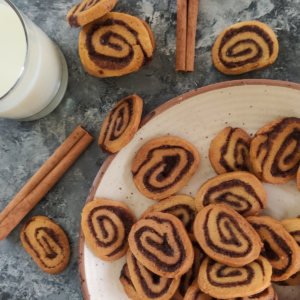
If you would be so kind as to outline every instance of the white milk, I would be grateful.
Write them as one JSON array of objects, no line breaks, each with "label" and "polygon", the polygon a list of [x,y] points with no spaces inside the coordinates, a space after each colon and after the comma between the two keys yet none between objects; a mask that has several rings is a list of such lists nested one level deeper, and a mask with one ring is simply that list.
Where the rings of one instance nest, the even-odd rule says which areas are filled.
[{"label": "white milk", "polygon": [[[60,101],[66,89],[67,78],[62,85],[62,78],[63,72],[67,73],[67,68],[63,69],[62,65],[63,55],[59,54],[57,46],[32,22],[25,16],[21,13],[26,29],[24,29],[19,17],[16,13],[4,0],[0,0],[0,101],[0,117],[16,119],[22,119],[34,116],[34,119],[40,118],[53,110]],[[51,103],[54,98],[57,103],[53,106]],[[27,43],[26,40],[26,35],[25,31],[27,31]],[[57,99],[59,93],[60,99]]]}]

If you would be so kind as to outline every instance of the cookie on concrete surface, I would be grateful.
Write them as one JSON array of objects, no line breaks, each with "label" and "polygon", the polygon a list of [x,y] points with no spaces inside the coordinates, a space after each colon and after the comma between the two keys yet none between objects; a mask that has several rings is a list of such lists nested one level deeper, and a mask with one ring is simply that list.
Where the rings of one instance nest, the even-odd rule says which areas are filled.
[{"label": "cookie on concrete surface", "polygon": [[80,32],[79,41],[79,53],[81,61],[86,71],[91,75],[98,77],[109,77],[120,76],[134,72],[149,64],[152,60],[155,46],[153,34],[149,34],[150,26],[145,26],[143,21],[136,17],[122,13],[111,12],[98,19],[84,26]]},{"label": "cookie on concrete surface", "polygon": [[40,268],[44,271],[50,274],[56,274],[62,272],[67,266],[70,256],[70,248],[68,240],[63,230],[54,222],[48,218],[43,216],[35,216],[26,221],[22,227],[20,235],[21,241],[24,248],[32,257]]},{"label": "cookie on concrete surface", "polygon": [[141,120],[143,105],[143,100],[139,97],[134,94],[127,97],[118,102],[111,110],[104,121],[101,130],[99,138],[98,143],[104,153],[115,153],[119,151],[124,147],[132,140],[138,129]]},{"label": "cookie on concrete surface", "polygon": [[221,72],[229,75],[242,74],[254,70],[264,68],[274,63],[278,55],[279,47],[277,37],[271,28],[266,24],[256,21],[249,21],[235,24],[230,27],[225,29],[218,37],[212,49],[212,59],[215,66]]}]

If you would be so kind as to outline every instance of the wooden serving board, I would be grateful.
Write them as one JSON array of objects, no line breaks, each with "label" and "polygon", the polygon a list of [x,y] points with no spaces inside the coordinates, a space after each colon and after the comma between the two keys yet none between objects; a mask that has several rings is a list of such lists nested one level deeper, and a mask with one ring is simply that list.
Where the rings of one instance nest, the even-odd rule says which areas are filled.
[{"label": "wooden serving board", "polygon": [[[138,218],[150,206],[156,202],[146,198],[136,189],[132,179],[131,168],[132,162],[137,152],[142,145],[150,140],[168,135],[182,138],[190,142],[198,149],[200,156],[200,165],[193,177],[179,193],[195,196],[200,186],[210,178],[216,176],[208,158],[208,152],[211,141],[225,126],[240,127],[253,136],[261,126],[279,117],[300,116],[300,84],[270,80],[244,80],[242,81],[232,81],[213,85],[198,89],[180,96],[166,103],[150,113],[142,120],[140,128],[133,140],[118,153],[110,156],[105,161],[96,177],[87,199],[87,203],[96,198],[106,198],[122,202],[128,206]],[[104,262],[95,256],[85,241],[81,230],[79,240],[79,268],[83,295],[85,300],[114,299],[126,300],[127,298],[119,281],[120,272],[126,260],[125,257],[114,262]],[[300,193],[297,189],[296,181],[294,180],[282,185],[264,184],[268,197],[268,204],[263,213],[279,220],[300,215]],[[296,300],[300,298],[300,286],[294,287],[280,287],[273,284],[278,293],[279,299]]]}]

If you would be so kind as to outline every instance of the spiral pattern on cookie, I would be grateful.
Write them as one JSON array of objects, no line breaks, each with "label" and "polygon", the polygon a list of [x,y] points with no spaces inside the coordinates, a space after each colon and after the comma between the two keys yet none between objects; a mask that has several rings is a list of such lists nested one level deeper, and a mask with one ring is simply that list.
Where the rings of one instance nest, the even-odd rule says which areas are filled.
[{"label": "spiral pattern on cookie", "polygon": [[39,216],[35,216],[26,221],[21,230],[20,236],[22,244],[26,251],[30,254],[41,269],[46,272],[52,274],[56,274],[64,270],[69,262],[70,252],[70,248],[68,240],[65,234],[61,228],[47,217]]},{"label": "spiral pattern on cookie", "polygon": [[102,149],[103,153],[114,153],[119,151],[131,141],[138,129],[140,122],[142,113],[143,103],[142,99],[136,95],[132,95],[123,99],[116,104],[109,113],[104,122],[100,134],[98,144]]},{"label": "spiral pattern on cookie", "polygon": [[195,198],[196,209],[199,211],[210,204],[223,204],[233,209],[243,216],[245,217],[253,215],[258,215],[267,204],[267,194],[262,184],[252,173],[238,171],[236,172],[228,173],[217,176],[209,180],[201,186]]},{"label": "spiral pattern on cookie", "polygon": [[176,291],[178,287],[180,282],[180,278],[165,278],[154,273],[148,269],[137,260],[130,250],[129,250],[127,254],[127,262],[131,279],[136,290],[141,299],[145,299],[146,300],[150,299],[165,300],[169,300],[173,296]]},{"label": "spiral pattern on cookie", "polygon": [[130,272],[129,274],[128,264],[126,263],[123,267],[121,271],[120,277],[119,279],[123,287],[124,291],[129,298],[133,300],[140,300],[140,297],[137,292],[135,288],[131,279]]},{"label": "spiral pattern on cookie", "polygon": [[160,201],[150,207],[141,215],[140,219],[153,212],[158,211],[165,213],[169,213],[179,218],[186,228],[187,232],[191,233],[193,229],[193,224],[196,216],[196,212],[195,201],[192,197],[184,195],[175,195]]},{"label": "spiral pattern on cookie", "polygon": [[258,258],[260,253],[262,244],[258,235],[245,219],[234,210],[226,206],[218,204],[211,204],[199,211],[194,224],[194,235],[204,252],[209,256],[215,260],[233,267],[238,267],[243,266]]},{"label": "spiral pattern on cookie", "polygon": [[125,255],[128,248],[128,236],[135,219],[132,213],[127,206],[119,202],[103,199],[97,199],[92,201],[85,206],[82,213],[82,229],[84,233],[86,241],[88,242],[92,249],[99,258],[105,261],[113,261]]},{"label": "spiral pattern on cookie", "polygon": [[226,127],[215,137],[211,144],[209,151],[209,157],[212,165],[217,174],[221,174],[236,171],[250,171],[251,169],[249,152],[250,148],[251,137],[243,130],[239,128]]},{"label": "spiral pattern on cookie", "polygon": [[294,274],[289,278],[283,281],[279,281],[273,282],[280,286],[296,286],[300,284],[300,272],[298,272]]},{"label": "spiral pattern on cookie", "polygon": [[250,150],[250,158],[253,166],[253,170],[256,176],[263,181],[275,184],[280,184],[291,180],[296,177],[300,161],[300,118],[290,117],[288,118],[280,118],[262,127],[257,133],[251,143]]},{"label": "spiral pattern on cookie", "polygon": [[139,151],[133,162],[132,167],[133,179],[135,184],[138,189],[145,197],[156,200],[164,199],[172,195],[185,186],[185,185],[196,171],[199,163],[199,154],[193,145],[186,141],[175,137],[165,137],[153,140],[145,144]]},{"label": "spiral pattern on cookie", "polygon": [[272,269],[271,265],[264,257],[260,257],[254,261],[242,267],[232,267],[216,262],[208,257],[204,261],[201,265],[198,280],[199,288],[204,292],[216,298],[222,299],[226,294],[226,298],[244,297],[259,293],[266,289],[270,284]]},{"label": "spiral pattern on cookie", "polygon": [[194,252],[194,262],[192,266],[187,273],[186,273],[181,277],[180,284],[178,290],[181,296],[183,297],[185,296],[188,289],[194,281],[195,280],[197,279],[199,272],[200,267],[202,263],[207,256],[205,252],[202,249],[197,241],[194,236],[190,234],[189,236],[191,240],[193,246]]},{"label": "spiral pattern on cookie", "polygon": [[153,57],[154,46],[151,41],[150,35],[148,31],[150,29],[144,25],[143,21],[135,17],[126,14],[111,12],[104,16],[84,26],[80,34],[79,41],[79,52],[81,60],[86,71],[92,75],[98,77],[104,77],[121,76],[136,71],[150,63]]},{"label": "spiral pattern on cookie", "polygon": [[296,242],[293,238],[284,228],[281,223],[276,220],[269,217],[248,217],[247,220],[251,225],[255,229],[259,235],[264,245],[262,255],[268,259],[273,268],[272,281],[282,281],[288,279],[292,275],[299,271],[300,267],[300,249]]},{"label": "spiral pattern on cookie", "polygon": [[222,72],[226,74],[241,74],[256,69],[263,68],[273,63],[276,59],[278,55],[278,42],[275,33],[266,24],[255,21],[245,22],[236,24],[226,29],[220,34],[215,43],[212,51],[213,61],[214,65]]},{"label": "spiral pattern on cookie", "polygon": [[140,220],[133,226],[129,236],[129,244],[132,252],[139,262],[154,273],[167,278],[176,278],[181,276],[189,270],[193,264],[194,254],[193,247],[188,235],[181,221],[173,215],[159,212],[155,212],[148,215],[143,219]]}]

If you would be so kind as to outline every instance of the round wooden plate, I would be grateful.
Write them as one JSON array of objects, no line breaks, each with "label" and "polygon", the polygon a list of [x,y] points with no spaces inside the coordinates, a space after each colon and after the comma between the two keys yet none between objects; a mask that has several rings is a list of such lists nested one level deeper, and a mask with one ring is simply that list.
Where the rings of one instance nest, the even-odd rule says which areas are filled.
[{"label": "round wooden plate", "polygon": [[[208,157],[208,152],[211,140],[226,126],[239,127],[254,136],[258,129],[267,123],[279,117],[290,116],[300,117],[300,84],[271,80],[244,80],[242,81],[232,81],[204,87],[180,96],[166,103],[150,113],[142,120],[140,128],[133,140],[117,154],[109,156],[103,164],[92,186],[87,202],[100,197],[123,202],[131,209],[137,218],[155,201],[145,198],[136,188],[132,180],[131,163],[140,147],[145,143],[152,139],[164,136],[177,136],[190,142],[198,149],[200,156],[200,165],[194,176],[179,193],[195,196],[200,186],[210,178],[216,175],[210,164]],[[119,281],[120,272],[125,262],[125,257],[113,263],[104,262],[97,258],[85,242],[82,232],[80,230],[79,245],[79,269],[84,300],[115,299],[127,300],[127,298]],[[271,216],[279,220],[300,215],[300,193],[297,189],[295,180],[282,185],[264,184],[268,197],[268,204],[263,214]],[[294,287],[279,287],[274,285],[280,299],[295,300],[300,298],[300,286]]]}]

